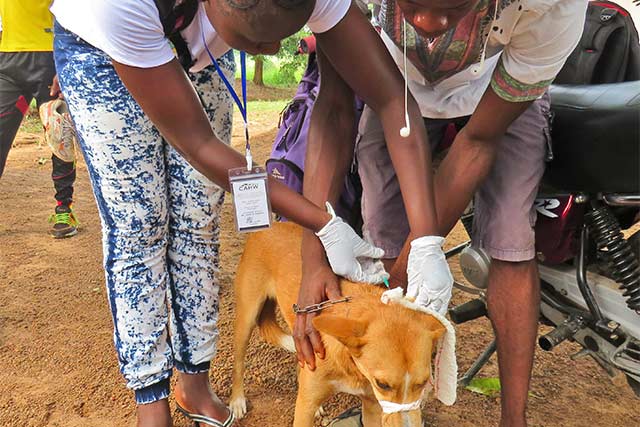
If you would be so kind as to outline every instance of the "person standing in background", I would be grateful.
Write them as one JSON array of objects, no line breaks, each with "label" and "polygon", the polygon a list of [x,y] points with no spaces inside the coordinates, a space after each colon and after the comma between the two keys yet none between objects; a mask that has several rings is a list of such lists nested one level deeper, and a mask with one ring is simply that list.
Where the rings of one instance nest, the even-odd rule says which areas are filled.
[{"label": "person standing in background", "polygon": [[[42,104],[57,98],[60,93],[53,59],[53,15],[48,11],[52,0],[0,0],[0,166],[0,179],[3,173],[8,154],[23,118],[27,112],[31,102],[34,98],[39,109]],[[57,204],[54,213],[49,219],[53,224],[51,235],[55,238],[71,237],[76,234],[79,224],[72,208],[73,194],[73,186],[76,176],[75,161],[66,161],[52,153],[52,176]],[[71,123],[52,123],[42,123],[47,126],[69,126]]]}]

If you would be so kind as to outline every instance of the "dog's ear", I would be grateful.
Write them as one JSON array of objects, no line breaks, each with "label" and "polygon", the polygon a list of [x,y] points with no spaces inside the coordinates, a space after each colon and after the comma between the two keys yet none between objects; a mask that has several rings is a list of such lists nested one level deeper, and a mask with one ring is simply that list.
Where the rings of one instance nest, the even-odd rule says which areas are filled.
[{"label": "dog's ear", "polygon": [[312,319],[313,326],[319,331],[337,339],[346,346],[352,349],[358,348],[363,345],[363,337],[367,329],[368,323],[362,320],[333,315],[328,315],[322,314]]},{"label": "dog's ear", "polygon": [[446,331],[444,325],[436,318],[434,316],[428,315],[427,320],[427,329],[430,330],[433,336],[433,340],[436,341],[442,337]]}]

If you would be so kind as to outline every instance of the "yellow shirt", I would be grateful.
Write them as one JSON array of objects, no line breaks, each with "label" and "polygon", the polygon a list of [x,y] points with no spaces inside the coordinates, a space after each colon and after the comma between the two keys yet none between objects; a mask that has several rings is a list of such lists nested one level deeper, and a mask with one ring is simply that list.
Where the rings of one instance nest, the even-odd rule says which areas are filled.
[{"label": "yellow shirt", "polygon": [[2,37],[0,41],[0,52],[43,51],[52,51],[53,43],[53,17],[49,10],[52,0],[0,0],[0,16],[2,24]]}]

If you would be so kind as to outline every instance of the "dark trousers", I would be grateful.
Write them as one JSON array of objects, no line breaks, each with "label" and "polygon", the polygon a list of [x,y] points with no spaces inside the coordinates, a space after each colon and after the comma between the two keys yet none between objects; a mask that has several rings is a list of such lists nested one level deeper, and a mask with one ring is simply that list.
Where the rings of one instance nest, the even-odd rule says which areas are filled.
[{"label": "dark trousers", "polygon": [[[8,154],[23,118],[32,100],[35,99],[38,107],[51,99],[49,87],[55,74],[55,69],[52,52],[0,52],[0,178],[3,173]],[[58,202],[67,205],[71,203],[73,195],[73,185],[76,177],[75,162],[65,162],[52,154],[52,178],[56,192],[55,197]]]}]

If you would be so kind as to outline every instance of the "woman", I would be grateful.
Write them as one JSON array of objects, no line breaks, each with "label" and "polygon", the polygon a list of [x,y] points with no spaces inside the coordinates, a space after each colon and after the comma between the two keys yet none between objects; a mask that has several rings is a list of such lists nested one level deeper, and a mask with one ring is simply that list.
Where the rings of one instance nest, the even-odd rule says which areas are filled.
[{"label": "woman", "polygon": [[[218,264],[218,213],[225,189],[229,190],[228,169],[245,166],[245,157],[228,147],[232,106],[229,95],[211,65],[205,44],[229,79],[235,74],[229,47],[255,54],[272,54],[278,51],[281,39],[299,30],[306,23],[318,36],[319,44],[348,83],[383,117],[395,158],[415,167],[400,179],[413,184],[415,195],[408,203],[408,210],[417,211],[416,233],[431,234],[436,230],[431,183],[423,181],[431,159],[424,147],[425,129],[418,127],[409,139],[390,136],[404,126],[404,101],[396,96],[402,89],[402,79],[375,32],[349,0],[211,0],[198,3],[194,19],[180,32],[194,62],[185,74],[168,43],[154,0],[55,0],[52,10],[57,20],[54,52],[61,85],[70,107],[82,145],[103,224],[104,262],[109,299],[115,327],[114,338],[122,373],[137,397],[139,426],[168,426],[172,424],[167,399],[172,368],[177,368],[176,401],[185,414],[202,425],[230,426],[234,418],[209,387],[207,372],[215,352],[218,291],[216,276]],[[342,221],[273,180],[270,184],[270,198],[273,209],[318,234],[334,272],[359,281],[380,282],[386,274],[380,264],[371,260],[382,256],[382,251],[366,244]],[[410,101],[410,118],[420,127],[418,107]],[[376,79],[361,79],[374,68],[377,72]],[[169,305],[173,315],[167,330]]]}]

